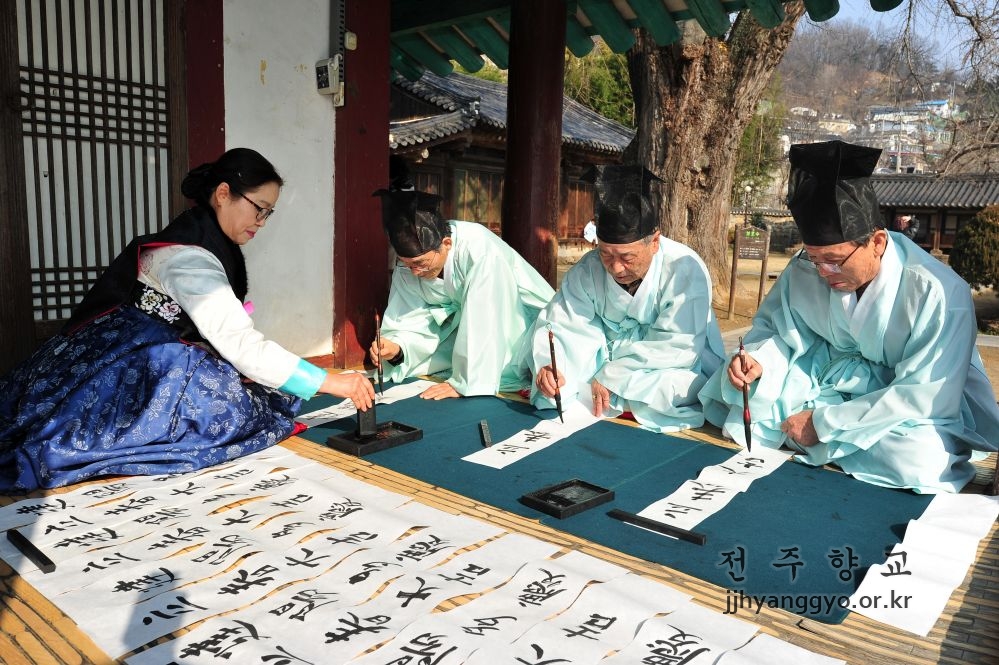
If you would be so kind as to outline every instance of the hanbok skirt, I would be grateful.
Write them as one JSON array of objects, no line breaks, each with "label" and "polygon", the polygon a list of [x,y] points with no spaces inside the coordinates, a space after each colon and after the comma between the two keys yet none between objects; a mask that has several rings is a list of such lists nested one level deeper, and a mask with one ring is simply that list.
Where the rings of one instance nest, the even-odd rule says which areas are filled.
[{"label": "hanbok skirt", "polygon": [[188,472],[223,463],[273,445],[292,434],[301,399],[244,380],[232,365],[201,346],[179,341],[177,329],[128,305],[91,322],[71,335],[56,335],[6,377],[0,378],[0,493],[16,493],[61,486],[99,476],[166,474]]}]

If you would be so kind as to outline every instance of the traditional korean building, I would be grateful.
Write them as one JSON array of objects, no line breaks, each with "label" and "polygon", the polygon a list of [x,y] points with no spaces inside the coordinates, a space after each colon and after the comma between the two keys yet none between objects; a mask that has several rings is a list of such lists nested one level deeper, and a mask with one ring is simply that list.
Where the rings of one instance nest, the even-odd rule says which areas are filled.
[{"label": "traditional korean building", "polygon": [[981,174],[955,175],[949,176],[914,174],[874,175],[872,181],[887,224],[897,215],[915,215],[920,223],[916,241],[930,251],[949,252],[958,230],[981,210],[990,205],[999,205],[999,174]]},{"label": "traditional korean building", "polygon": [[[505,84],[456,73],[442,77],[427,71],[416,83],[398,75],[392,78],[389,144],[392,152],[408,159],[417,189],[442,195],[444,216],[486,224],[498,234],[501,229],[501,201],[506,161],[506,140],[507,88]],[[563,244],[580,241],[583,227],[592,217],[592,186],[580,179],[590,166],[618,162],[634,135],[634,131],[587,108],[572,99],[563,99],[559,211],[556,235]]]}]

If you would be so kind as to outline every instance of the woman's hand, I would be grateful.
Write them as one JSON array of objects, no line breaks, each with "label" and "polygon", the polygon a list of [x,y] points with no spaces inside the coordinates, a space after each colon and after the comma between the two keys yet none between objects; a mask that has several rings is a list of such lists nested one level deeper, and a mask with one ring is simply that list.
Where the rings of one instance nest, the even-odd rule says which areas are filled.
[{"label": "woman's hand", "polygon": [[343,373],[328,373],[321,387],[320,392],[351,399],[358,410],[365,411],[373,405],[375,398],[375,392],[372,383],[364,374],[353,372],[345,372]]}]

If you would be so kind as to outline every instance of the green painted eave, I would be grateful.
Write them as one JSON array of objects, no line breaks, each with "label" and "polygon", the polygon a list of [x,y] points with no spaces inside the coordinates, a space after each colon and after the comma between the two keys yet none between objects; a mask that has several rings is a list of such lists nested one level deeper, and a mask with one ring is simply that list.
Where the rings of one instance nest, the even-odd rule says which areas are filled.
[{"label": "green painted eave", "polygon": [[[471,71],[477,71],[487,58],[503,70],[508,67],[511,0],[393,0],[391,6],[392,65],[397,72],[412,80],[428,69],[442,76],[452,69],[454,61]],[[746,9],[761,26],[772,29],[784,21],[784,0],[566,0],[566,46],[576,57],[583,57],[593,49],[593,38],[599,37],[615,52],[626,52],[635,41],[634,30],[644,28],[659,45],[667,45],[680,39],[682,22],[694,20],[711,36],[722,37],[731,29],[731,16]],[[838,0],[803,0],[808,16],[815,21],[825,21],[837,14],[840,8]],[[869,0],[873,11],[888,11],[898,6],[902,0]]]}]

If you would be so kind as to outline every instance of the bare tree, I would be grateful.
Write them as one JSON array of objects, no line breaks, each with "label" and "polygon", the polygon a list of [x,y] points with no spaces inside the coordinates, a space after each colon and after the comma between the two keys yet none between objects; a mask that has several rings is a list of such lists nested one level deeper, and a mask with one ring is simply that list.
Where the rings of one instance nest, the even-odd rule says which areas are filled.
[{"label": "bare tree", "polygon": [[642,30],[628,55],[629,69],[635,99],[638,134],[625,159],[646,165],[664,180],[659,186],[660,220],[662,231],[671,238],[686,243],[702,256],[716,285],[727,289],[725,275],[729,198],[739,142],[776,67],[787,48],[804,10],[801,1],[786,4],[787,15],[783,23],[772,31],[762,27],[745,11],[739,14],[725,38],[709,38],[694,21],[684,21],[682,41],[661,48]]},{"label": "bare tree", "polygon": [[959,30],[965,37],[959,47],[963,55],[961,63],[967,74],[965,89],[964,111],[950,120],[951,144],[934,166],[940,172],[993,172],[999,170],[999,5],[993,0],[944,0],[943,4],[936,0],[911,0],[902,36],[903,49],[907,57],[917,39],[917,31],[925,23],[918,18],[928,15]]}]

